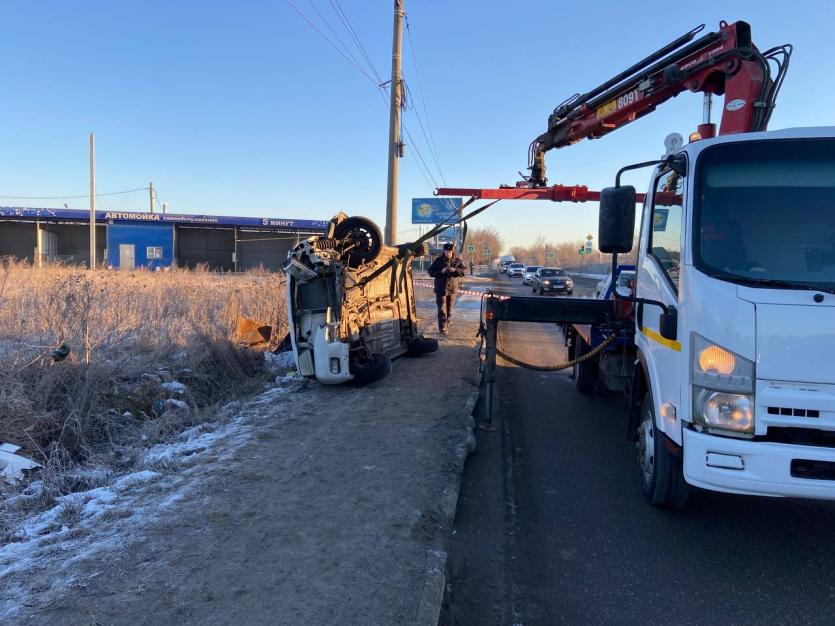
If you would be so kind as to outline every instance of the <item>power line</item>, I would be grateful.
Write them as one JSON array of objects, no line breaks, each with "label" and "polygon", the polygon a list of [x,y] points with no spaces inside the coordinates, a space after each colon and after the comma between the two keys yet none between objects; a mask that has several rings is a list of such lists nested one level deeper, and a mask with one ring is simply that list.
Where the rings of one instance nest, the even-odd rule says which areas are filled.
[{"label": "power line", "polygon": [[[90,194],[84,194],[81,195],[49,196],[51,197],[41,196],[26,196],[4,195],[0,195],[0,198],[5,199],[16,199],[39,200],[58,200],[69,199],[88,198]],[[96,194],[96,197],[118,195],[147,190],[150,188],[148,187],[144,187],[134,189],[112,192]]]},{"label": "power line", "polygon": [[348,62],[373,83],[375,82],[373,78],[348,56],[309,19],[295,4],[292,0],[287,0],[289,5],[323,38]]},{"label": "power line", "polygon": [[[380,93],[384,106],[388,109],[387,95],[381,80],[376,81],[364,70],[341,51],[338,46],[319,29],[312,20],[300,10],[292,0],[287,0],[289,5],[324,39],[344,58],[356,69],[371,82]],[[428,186],[435,188],[439,187],[426,163],[418,146],[405,126],[401,121],[401,126],[409,139],[411,146],[418,158],[415,162]],[[340,11],[338,0],[329,0],[346,29],[351,34],[352,38],[374,74],[380,78],[364,47],[352,27],[346,15]]]},{"label": "power line", "polygon": [[331,26],[329,22],[319,10],[313,0],[308,0],[308,2],[317,14],[322,20],[330,32],[355,64],[355,65],[359,66],[360,62],[350,51],[348,47]]},{"label": "power line", "polygon": [[331,5],[348,31],[360,52],[366,61],[372,72],[377,79],[377,83],[378,85],[384,82],[377,71],[366,50],[351,24],[349,19],[342,8],[338,0],[329,0]]},{"label": "power line", "polygon": [[422,83],[415,54],[408,16],[406,14],[405,19],[407,35],[411,52],[411,58],[418,84],[419,92],[428,129],[431,142],[429,146],[434,158],[444,184],[446,184],[445,178],[442,171],[437,154],[437,148],[432,131],[428,113],[428,109],[426,104],[422,87]]},{"label": "power line", "polygon": [[[411,110],[414,112],[426,143],[432,155],[442,181],[444,182],[444,186],[446,186],[446,181],[435,151],[425,128],[419,112],[413,105]],[[411,92],[406,83],[404,81],[404,84],[411,100]],[[427,127],[428,125],[428,119],[427,121]]]}]

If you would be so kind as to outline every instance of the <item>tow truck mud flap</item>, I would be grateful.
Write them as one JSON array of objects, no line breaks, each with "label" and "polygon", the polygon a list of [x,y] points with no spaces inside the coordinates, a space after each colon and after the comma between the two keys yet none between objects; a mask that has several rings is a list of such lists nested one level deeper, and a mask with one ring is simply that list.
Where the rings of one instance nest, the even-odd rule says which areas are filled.
[{"label": "tow truck mud flap", "polygon": [[482,382],[483,388],[482,403],[485,420],[488,426],[492,421],[492,402],[495,379],[497,336],[497,326],[499,321],[517,321],[542,323],[593,324],[606,324],[612,320],[613,301],[577,298],[562,298],[554,300],[530,297],[514,296],[503,298],[489,297],[485,298],[485,318],[480,332],[485,341],[485,357],[482,369]]}]

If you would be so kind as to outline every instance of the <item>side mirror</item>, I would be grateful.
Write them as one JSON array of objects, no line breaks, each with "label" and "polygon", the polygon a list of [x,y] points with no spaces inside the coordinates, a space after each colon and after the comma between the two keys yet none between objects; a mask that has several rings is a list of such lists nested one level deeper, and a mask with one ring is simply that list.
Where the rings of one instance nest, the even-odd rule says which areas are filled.
[{"label": "side mirror", "polygon": [[598,246],[601,253],[629,253],[632,248],[636,206],[636,189],[631,186],[618,186],[603,189],[600,196]]},{"label": "side mirror", "polygon": [[687,161],[685,153],[678,153],[667,158],[667,164],[674,172],[683,177],[687,175]]},{"label": "side mirror", "polygon": [[672,306],[668,306],[667,312],[663,312],[660,317],[659,324],[659,330],[662,337],[669,340],[675,341],[677,338],[677,312],[676,308]]}]

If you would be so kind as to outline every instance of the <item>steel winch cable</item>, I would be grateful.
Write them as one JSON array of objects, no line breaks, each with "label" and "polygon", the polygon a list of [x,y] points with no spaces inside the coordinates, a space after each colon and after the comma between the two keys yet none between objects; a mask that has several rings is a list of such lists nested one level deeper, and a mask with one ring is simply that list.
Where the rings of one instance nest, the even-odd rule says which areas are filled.
[{"label": "steel winch cable", "polygon": [[618,337],[614,334],[610,335],[599,345],[587,353],[581,356],[559,364],[551,366],[543,366],[528,363],[515,358],[502,351],[498,344],[499,344],[497,331],[496,354],[505,360],[516,366],[535,371],[539,371],[550,372],[563,370],[590,359],[596,356]]}]

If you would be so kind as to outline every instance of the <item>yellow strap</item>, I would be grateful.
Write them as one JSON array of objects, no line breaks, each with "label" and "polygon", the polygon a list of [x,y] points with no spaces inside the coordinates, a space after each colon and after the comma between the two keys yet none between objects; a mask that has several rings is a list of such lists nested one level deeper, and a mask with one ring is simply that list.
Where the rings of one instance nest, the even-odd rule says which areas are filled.
[{"label": "yellow strap", "polygon": [[680,352],[681,350],[681,344],[677,341],[664,338],[658,333],[646,327],[642,327],[641,330],[648,338],[675,351]]}]

